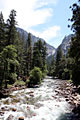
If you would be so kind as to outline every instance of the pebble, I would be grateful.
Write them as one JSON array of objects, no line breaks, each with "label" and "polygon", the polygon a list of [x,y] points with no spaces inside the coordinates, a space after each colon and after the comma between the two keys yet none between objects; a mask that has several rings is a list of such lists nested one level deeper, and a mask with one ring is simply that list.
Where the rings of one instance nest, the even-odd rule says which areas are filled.
[{"label": "pebble", "polygon": [[24,120],[24,117],[19,117],[19,119],[17,120]]},{"label": "pebble", "polygon": [[15,113],[16,109],[17,108],[12,108],[12,112],[13,110]]}]

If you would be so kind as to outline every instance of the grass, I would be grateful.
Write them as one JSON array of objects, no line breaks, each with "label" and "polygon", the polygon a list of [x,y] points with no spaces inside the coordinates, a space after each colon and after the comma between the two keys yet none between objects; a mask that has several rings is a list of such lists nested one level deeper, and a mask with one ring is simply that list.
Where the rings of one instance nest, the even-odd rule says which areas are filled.
[{"label": "grass", "polygon": [[17,80],[14,84],[14,86],[24,86],[25,84],[25,82],[23,81]]},{"label": "grass", "polygon": [[72,80],[71,79],[67,81],[71,82],[69,83],[72,83]]}]

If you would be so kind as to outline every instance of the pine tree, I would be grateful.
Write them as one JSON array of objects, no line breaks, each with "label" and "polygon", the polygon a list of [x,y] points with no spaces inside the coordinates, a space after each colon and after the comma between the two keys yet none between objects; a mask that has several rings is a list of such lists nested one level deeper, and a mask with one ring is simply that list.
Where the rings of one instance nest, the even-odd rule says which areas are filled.
[{"label": "pine tree", "polygon": [[[1,53],[6,44],[6,35],[5,28],[5,24],[2,12],[0,12],[0,51]],[[1,65],[1,57],[0,59],[0,87],[2,85],[3,77],[3,73],[4,73],[3,69],[3,65]]]},{"label": "pine tree", "polygon": [[4,71],[3,75],[4,85],[5,83],[5,88],[7,88],[7,84],[10,83],[10,84],[15,82],[16,78],[17,80],[16,68],[19,64],[19,63],[16,58],[17,58],[17,56],[15,46],[11,45],[7,45],[9,46],[6,46],[0,54],[0,65],[1,67],[2,65],[1,70]]},{"label": "pine tree", "polygon": [[46,61],[47,51],[46,42],[44,41],[42,48],[42,56],[43,66],[42,70],[44,73],[47,69],[47,65]]},{"label": "pine tree", "polygon": [[19,32],[17,32],[16,43],[15,47],[17,51],[17,60],[19,61],[19,65],[17,69],[17,73],[19,77],[20,76],[24,75],[24,38],[21,38],[21,36]]},{"label": "pine tree", "polygon": [[0,16],[0,53],[2,51],[6,44],[6,38],[5,25],[3,15],[1,11]]},{"label": "pine tree", "polygon": [[41,40],[39,40],[34,44],[33,51],[33,67],[36,67],[34,66],[41,68],[42,71],[43,62],[42,64],[42,44]]},{"label": "pine tree", "polygon": [[26,43],[27,48],[26,53],[27,53],[26,64],[27,70],[27,74],[29,77],[29,73],[32,69],[32,59],[33,55],[32,50],[32,46],[31,33],[29,33],[28,36],[27,45]]},{"label": "pine tree", "polygon": [[35,66],[40,68],[41,70],[44,74],[44,77],[47,71],[46,58],[47,53],[46,52],[46,45],[45,41],[44,43],[40,40],[39,40],[34,44],[33,51],[33,67],[35,67]]},{"label": "pine tree", "polygon": [[7,26],[6,24],[7,28],[7,45],[14,44],[12,45],[16,45],[16,39],[17,33],[16,26],[17,24],[15,16],[16,18],[16,11],[15,10],[11,10],[9,17],[9,19],[7,21]]},{"label": "pine tree", "polygon": [[56,74],[59,78],[59,62],[60,62],[62,57],[62,53],[61,46],[59,46],[57,51],[56,60]]},{"label": "pine tree", "polygon": [[72,11],[72,18],[70,19],[72,23],[73,21],[71,28],[75,34],[75,35],[72,39],[71,45],[70,48],[70,56],[73,58],[74,62],[72,70],[72,79],[75,85],[78,86],[76,85],[80,84],[80,2],[79,0],[79,5],[75,3],[75,4],[72,5],[72,7],[70,7]]},{"label": "pine tree", "polygon": [[55,77],[56,64],[56,62],[54,57],[53,55],[50,63],[48,63],[48,74],[51,76]]}]

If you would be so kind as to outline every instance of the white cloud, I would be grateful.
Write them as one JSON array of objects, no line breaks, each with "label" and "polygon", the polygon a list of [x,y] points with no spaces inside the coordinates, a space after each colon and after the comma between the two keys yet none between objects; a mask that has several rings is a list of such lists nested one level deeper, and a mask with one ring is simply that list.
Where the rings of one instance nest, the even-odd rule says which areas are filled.
[{"label": "white cloud", "polygon": [[41,7],[46,6],[52,4],[50,5],[55,4],[56,4],[58,0],[45,0],[47,1],[43,0],[38,0],[36,1],[40,3],[36,5],[38,6],[36,7]]},{"label": "white cloud", "polygon": [[28,29],[33,26],[39,25],[40,24],[44,24],[47,20],[47,18],[51,17],[53,15],[53,11],[52,9],[48,7],[49,8],[39,8],[45,6],[45,5],[54,4],[55,4],[57,0],[0,0],[4,2],[4,9],[2,10],[5,17],[5,19],[7,19],[9,14],[11,13],[9,12],[13,9],[15,9],[17,12],[17,19],[19,26],[27,30]]},{"label": "white cloud", "polygon": [[50,27],[45,30],[41,32],[37,32],[33,30],[29,30],[29,32],[30,32],[34,35],[38,37],[42,38],[46,40],[46,42],[49,42],[50,39],[57,37],[60,33],[60,28],[61,30],[60,26],[53,26],[51,27]]},{"label": "white cloud", "polygon": [[56,36],[60,34],[60,26],[55,26],[49,27],[44,30],[41,32],[40,33],[38,29],[38,32],[33,30],[32,28],[31,30],[31,27],[36,26],[38,25],[47,23],[48,18],[52,17],[53,15],[53,10],[52,5],[55,5],[56,4],[58,0],[0,0],[0,3],[2,3],[2,7],[0,7],[0,11],[3,11],[3,16],[4,14],[5,19],[7,19],[9,15],[11,10],[14,9],[17,11],[17,20],[19,27],[20,27],[28,31],[29,32],[30,32],[36,36],[37,36],[46,40],[46,42],[48,42],[49,44],[50,40],[51,39],[54,38],[52,39],[56,38]]}]

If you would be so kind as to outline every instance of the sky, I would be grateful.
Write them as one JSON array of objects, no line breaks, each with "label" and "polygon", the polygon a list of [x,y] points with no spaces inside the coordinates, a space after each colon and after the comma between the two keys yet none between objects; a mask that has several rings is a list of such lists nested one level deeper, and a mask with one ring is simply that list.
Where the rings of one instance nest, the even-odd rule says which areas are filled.
[{"label": "sky", "polygon": [[56,48],[60,45],[64,37],[72,33],[72,32],[68,26],[67,28],[68,24],[72,24],[67,20],[72,16],[71,8],[70,10],[69,8],[72,4],[77,2],[79,0],[0,0],[0,10],[1,12],[2,10],[5,21],[8,19],[10,12],[13,9],[15,9],[17,13],[16,20],[18,23],[18,27],[19,27],[27,31],[27,32],[31,32],[34,35],[38,37],[42,38],[48,43]]}]

